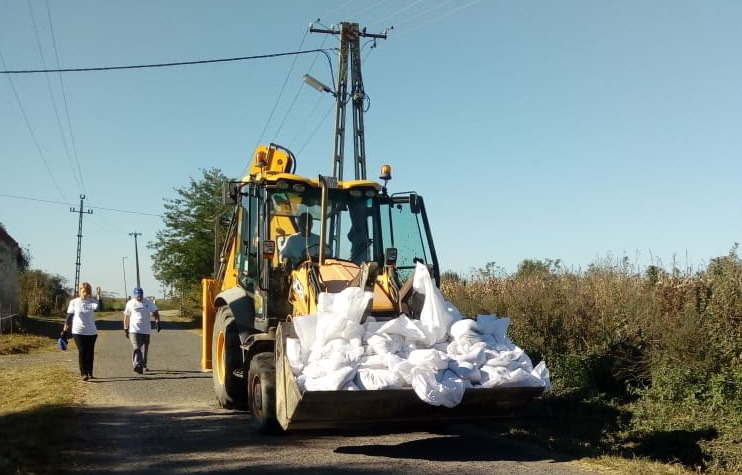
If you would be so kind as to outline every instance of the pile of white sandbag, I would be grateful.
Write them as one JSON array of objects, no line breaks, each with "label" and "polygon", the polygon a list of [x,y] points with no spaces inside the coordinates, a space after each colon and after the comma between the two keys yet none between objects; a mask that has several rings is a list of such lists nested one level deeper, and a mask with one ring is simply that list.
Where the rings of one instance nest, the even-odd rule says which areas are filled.
[{"label": "pile of white sandbag", "polygon": [[320,293],[317,313],[298,317],[293,320],[298,338],[288,338],[286,346],[288,359],[301,391],[369,390],[413,388],[420,399],[432,405],[455,406],[461,402],[465,389],[472,388],[514,387],[542,387],[547,391],[550,387],[549,372],[543,361],[534,368],[529,357],[507,337],[507,331],[510,320],[492,315],[480,315],[475,319],[463,317],[453,304],[447,302],[434,284],[426,266],[418,263],[412,288],[426,296],[419,320],[413,320],[404,314],[392,320],[377,321],[371,316],[361,325],[361,318],[374,294],[357,287],[348,288],[337,294]]}]

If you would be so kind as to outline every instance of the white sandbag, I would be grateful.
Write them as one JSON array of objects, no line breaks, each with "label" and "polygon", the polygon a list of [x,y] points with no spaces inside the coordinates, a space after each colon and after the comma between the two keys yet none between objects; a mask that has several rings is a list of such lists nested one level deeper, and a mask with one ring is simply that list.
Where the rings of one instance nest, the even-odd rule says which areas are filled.
[{"label": "white sandbag", "polygon": [[303,346],[308,349],[314,345],[316,337],[316,331],[318,315],[314,314],[304,315],[296,317],[292,320],[294,328]]},{"label": "white sandbag", "polygon": [[454,320],[454,316],[449,312],[442,294],[434,284],[426,266],[421,263],[417,263],[415,273],[413,279],[413,287],[415,291],[425,295],[423,306],[420,313],[420,322],[423,330],[426,336],[425,341],[430,345],[445,341],[448,330]]},{"label": "white sandbag", "polygon": [[401,351],[404,345],[404,337],[401,335],[379,334],[373,334],[366,340],[366,344],[369,351],[366,352],[369,354],[386,354],[390,353],[395,354]]},{"label": "white sandbag", "polygon": [[421,349],[413,350],[409,355],[407,359],[413,366],[418,367],[423,366],[439,370],[447,369],[449,364],[448,356],[443,352],[432,348],[430,349]]},{"label": "white sandbag", "polygon": [[482,342],[481,341],[470,345],[468,341],[463,341],[455,340],[448,344],[446,351],[447,355],[459,362],[467,362],[476,365],[483,365],[487,359],[486,347],[486,343]]},{"label": "white sandbag", "polygon": [[449,365],[449,369],[455,373],[464,380],[468,380],[470,383],[477,384],[481,381],[481,372],[478,365],[473,364],[468,362],[461,362],[454,360],[450,360]]},{"label": "white sandbag", "polygon": [[512,361],[516,360],[522,356],[524,352],[520,347],[516,347],[511,350],[502,351],[492,350],[489,349],[485,352],[487,356],[486,365],[491,366],[497,366],[508,367]]},{"label": "white sandbag", "polygon": [[422,366],[412,368],[412,387],[419,398],[426,403],[436,406],[454,407],[460,403],[463,398],[465,387],[463,380],[450,370],[445,370],[437,371],[429,367]]},{"label": "white sandbag", "polygon": [[478,315],[476,319],[479,332],[483,334],[490,334],[496,339],[497,343],[504,344],[510,344],[511,342],[507,334],[511,318],[505,317],[500,318],[495,315]]},{"label": "white sandbag", "polygon": [[363,326],[359,323],[349,320],[348,320],[345,327],[341,333],[341,338],[349,342],[353,346],[362,346],[362,341],[365,334],[365,330]]},{"label": "white sandbag", "polygon": [[319,294],[317,306],[318,314],[322,315],[333,314],[341,315],[346,319],[360,323],[363,315],[367,309],[368,305],[373,298],[373,292],[368,292],[359,287],[348,287],[337,293],[331,293],[323,292]]},{"label": "white sandbag", "polygon": [[348,382],[353,380],[357,371],[350,367],[344,367],[342,368],[328,372],[321,376],[314,378],[307,376],[304,385],[307,391],[336,391],[343,387]]},{"label": "white sandbag", "polygon": [[385,355],[374,354],[372,355],[366,355],[362,357],[358,365],[358,368],[377,369],[389,369],[388,365],[388,361]]},{"label": "white sandbag", "polygon": [[411,319],[405,314],[401,314],[401,315],[384,323],[384,324],[373,332],[376,334],[394,334],[403,336],[408,341],[425,341],[426,335],[422,328],[420,321]]},{"label": "white sandbag", "polygon": [[476,319],[465,318],[460,320],[453,323],[450,328],[449,333],[451,337],[455,339],[466,334],[473,332],[479,332]]},{"label": "white sandbag", "polygon": [[289,361],[289,365],[294,376],[299,375],[302,371],[305,364],[301,356],[301,341],[297,338],[286,338],[286,354]]},{"label": "white sandbag", "polygon": [[403,385],[403,381],[397,373],[387,369],[378,369],[362,368],[357,371],[356,377],[354,381],[361,390],[400,389]]},{"label": "white sandbag", "polygon": [[308,358],[308,363],[310,364],[316,361],[329,360],[338,360],[337,366],[342,365],[356,366],[363,355],[365,350],[363,346],[352,345],[345,340],[339,338],[329,341],[325,346],[314,348]]},{"label": "white sandbag", "polygon": [[511,371],[504,367],[493,367],[484,365],[481,370],[483,376],[481,386],[485,388],[502,387],[544,387],[545,383],[537,376],[521,368]]},{"label": "white sandbag", "polygon": [[399,378],[403,381],[405,386],[410,386],[412,382],[412,377],[411,373],[414,366],[406,359],[400,357],[396,355],[388,355],[388,368],[392,371],[399,376]]}]

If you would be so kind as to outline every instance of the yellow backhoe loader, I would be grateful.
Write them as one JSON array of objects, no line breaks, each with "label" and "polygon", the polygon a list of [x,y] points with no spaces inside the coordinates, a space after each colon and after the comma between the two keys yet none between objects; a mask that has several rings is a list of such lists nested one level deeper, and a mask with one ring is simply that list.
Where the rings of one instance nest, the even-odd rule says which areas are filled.
[{"label": "yellow backhoe loader", "polygon": [[[495,417],[538,396],[544,388],[507,388],[467,390],[461,403],[453,408],[435,407],[422,402],[411,389],[364,391],[302,391],[290,369],[286,348],[287,338],[296,338],[295,320],[316,312],[320,293],[338,293],[349,287],[360,287],[374,294],[366,313],[378,320],[395,318],[403,313],[414,319],[419,316],[425,298],[413,290],[413,276],[419,263],[425,264],[437,286],[440,272],[423,198],[415,192],[389,193],[387,187],[392,168],[384,164],[378,182],[366,179],[362,121],[363,93],[359,63],[352,68],[356,177],[352,180],[342,180],[343,127],[346,75],[339,72],[334,173],[330,176],[305,177],[295,174],[296,158],[289,150],[277,144],[261,145],[255,150],[247,176],[225,186],[224,201],[233,205],[231,224],[221,251],[221,265],[215,279],[203,279],[203,317],[202,368],[212,370],[215,395],[221,407],[250,410],[252,426],[261,431],[339,427],[390,422],[452,420],[478,420]],[[341,39],[341,63],[350,48],[352,59],[357,57],[359,38],[365,34],[353,23],[341,23],[338,32]],[[306,231],[309,226],[318,233],[318,238],[297,260],[283,257],[291,237]]]}]

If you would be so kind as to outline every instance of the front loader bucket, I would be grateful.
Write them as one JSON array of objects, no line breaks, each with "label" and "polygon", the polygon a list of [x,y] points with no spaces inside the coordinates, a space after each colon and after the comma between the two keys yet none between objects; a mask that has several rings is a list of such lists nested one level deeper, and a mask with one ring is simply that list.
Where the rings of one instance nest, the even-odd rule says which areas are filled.
[{"label": "front loader bucket", "polygon": [[452,408],[433,406],[420,400],[413,389],[350,391],[307,391],[301,393],[291,370],[285,350],[286,338],[297,338],[292,322],[280,323],[277,334],[276,365],[277,419],[284,430],[295,429],[342,428],[373,425],[380,427],[399,423],[480,422],[509,415],[511,410],[527,403],[542,393],[544,389],[539,387],[481,388],[467,390],[460,404]]}]

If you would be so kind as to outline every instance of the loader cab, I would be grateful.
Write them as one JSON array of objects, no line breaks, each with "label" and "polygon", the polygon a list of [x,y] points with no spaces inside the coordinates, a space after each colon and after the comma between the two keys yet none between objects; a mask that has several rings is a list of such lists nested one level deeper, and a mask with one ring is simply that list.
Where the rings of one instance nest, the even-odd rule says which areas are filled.
[{"label": "loader cab", "polygon": [[[289,276],[296,268],[294,263],[288,268],[281,258],[281,252],[291,236],[299,232],[299,216],[306,214],[312,218],[312,233],[321,236],[321,253],[307,251],[305,262],[315,268],[334,269],[338,284],[333,288],[333,277],[309,276],[302,284],[315,286],[314,295],[324,289],[334,292],[343,280],[342,272],[357,273],[360,265],[372,263],[388,275],[394,287],[399,288],[411,277],[418,261],[428,265],[438,281],[438,264],[422,197],[410,192],[388,195],[380,185],[371,181],[359,180],[322,185],[322,179],[312,179],[290,174],[279,174],[272,179],[245,183],[240,191],[238,252],[234,256],[238,284],[245,289],[254,304],[255,328],[265,331],[302,307],[288,298],[296,281],[289,282]],[[307,300],[304,310],[309,311],[313,305]]]}]

